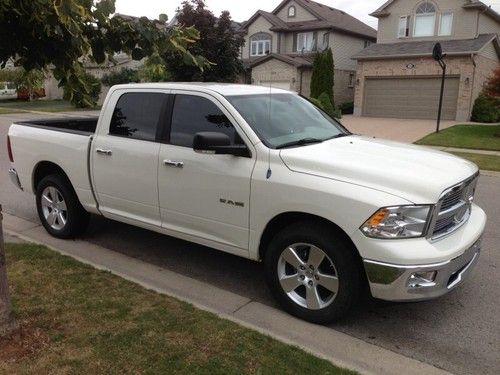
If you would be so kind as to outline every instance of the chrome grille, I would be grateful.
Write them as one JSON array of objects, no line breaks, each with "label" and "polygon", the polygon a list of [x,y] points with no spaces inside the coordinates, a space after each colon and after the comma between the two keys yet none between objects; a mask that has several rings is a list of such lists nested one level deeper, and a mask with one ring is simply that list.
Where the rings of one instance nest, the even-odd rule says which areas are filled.
[{"label": "chrome grille", "polygon": [[479,174],[475,174],[474,176],[448,189],[443,193],[436,206],[434,215],[431,223],[430,238],[435,239],[445,236],[457,229],[466,222],[470,214],[471,205],[478,179]]}]

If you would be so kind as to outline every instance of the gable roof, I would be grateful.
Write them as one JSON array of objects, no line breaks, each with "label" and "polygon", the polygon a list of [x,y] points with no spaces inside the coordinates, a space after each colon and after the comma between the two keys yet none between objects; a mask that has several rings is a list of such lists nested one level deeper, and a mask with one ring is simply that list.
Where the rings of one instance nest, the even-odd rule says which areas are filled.
[{"label": "gable roof", "polygon": [[305,67],[311,67],[314,59],[314,55],[312,54],[305,55],[283,54],[272,53],[267,55],[251,61],[248,63],[250,67],[254,67],[272,59],[276,59],[294,66],[298,68]]},{"label": "gable roof", "polygon": [[246,30],[251,23],[253,23],[258,16],[262,16],[273,25],[272,31],[286,31],[309,30],[324,28],[331,29],[375,40],[377,35],[376,30],[365,24],[356,18],[343,11],[309,0],[294,0],[294,2],[301,6],[318,19],[301,22],[286,22],[275,15],[292,0],[284,0],[270,13],[259,10],[247,21],[242,25],[242,29]]},{"label": "gable roof", "polygon": [[[374,44],[361,51],[351,58],[356,60],[379,59],[432,56],[432,52],[436,41],[423,41],[413,42],[402,42],[382,44]],[[441,41],[443,52],[449,56],[455,56],[476,54],[482,50],[488,43],[493,42],[500,57],[500,43],[497,34],[482,34],[474,39],[452,40]]]},{"label": "gable roof", "polygon": [[[481,1],[477,0],[470,0],[461,6],[466,9],[477,9],[483,11],[498,22],[500,22],[500,14],[487,5]],[[383,17],[388,15],[389,13],[387,10],[388,7],[397,0],[387,0],[383,5],[369,15],[376,17]]]}]

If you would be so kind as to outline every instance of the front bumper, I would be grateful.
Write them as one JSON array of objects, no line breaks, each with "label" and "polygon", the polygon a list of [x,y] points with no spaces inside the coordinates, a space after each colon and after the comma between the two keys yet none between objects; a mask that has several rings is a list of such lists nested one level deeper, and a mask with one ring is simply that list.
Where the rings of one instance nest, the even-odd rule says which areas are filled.
[{"label": "front bumper", "polygon": [[23,188],[20,182],[17,172],[14,168],[10,168],[9,171],[9,176],[13,184],[19,188],[21,190],[23,190]]},{"label": "front bumper", "polygon": [[[406,266],[396,265],[374,261],[364,260],[364,264],[373,297],[385,300],[396,301],[411,301],[424,300],[438,297],[445,294],[462,283],[469,274],[477,262],[479,258],[481,247],[481,240],[479,239],[461,255],[451,260],[434,264]],[[433,275],[430,279],[426,275]]]}]

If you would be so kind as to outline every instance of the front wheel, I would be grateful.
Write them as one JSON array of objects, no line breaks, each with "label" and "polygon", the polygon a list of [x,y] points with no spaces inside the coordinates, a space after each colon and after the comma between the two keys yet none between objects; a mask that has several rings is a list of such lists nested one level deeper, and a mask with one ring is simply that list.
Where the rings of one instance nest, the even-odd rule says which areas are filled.
[{"label": "front wheel", "polygon": [[275,297],[282,307],[291,314],[308,321],[316,323],[327,323],[335,320],[347,314],[358,298],[362,287],[362,271],[355,251],[344,239],[337,235],[327,226],[320,223],[302,222],[289,226],[277,234],[271,242],[267,250],[265,257],[266,278],[269,286]]},{"label": "front wheel", "polygon": [[87,227],[90,215],[85,210],[80,203],[77,196],[68,180],[64,177],[60,175],[50,175],[43,178],[37,186],[36,201],[38,214],[42,224],[49,233],[55,237],[62,238],[72,238],[82,233]]}]

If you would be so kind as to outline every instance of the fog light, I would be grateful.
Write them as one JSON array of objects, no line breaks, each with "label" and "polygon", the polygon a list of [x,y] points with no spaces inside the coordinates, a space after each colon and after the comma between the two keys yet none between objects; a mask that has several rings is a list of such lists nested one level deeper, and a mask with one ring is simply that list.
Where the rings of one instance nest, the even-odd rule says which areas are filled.
[{"label": "fog light", "polygon": [[434,281],[436,277],[437,273],[436,271],[419,271],[421,272],[416,272],[412,274],[409,278],[408,283],[408,288],[412,288],[431,287],[437,285]]}]

